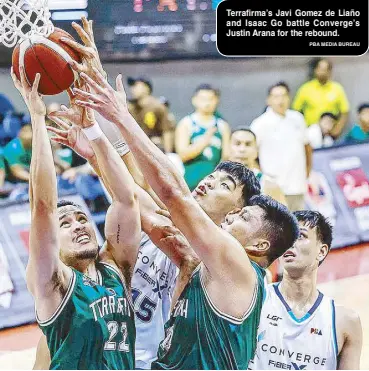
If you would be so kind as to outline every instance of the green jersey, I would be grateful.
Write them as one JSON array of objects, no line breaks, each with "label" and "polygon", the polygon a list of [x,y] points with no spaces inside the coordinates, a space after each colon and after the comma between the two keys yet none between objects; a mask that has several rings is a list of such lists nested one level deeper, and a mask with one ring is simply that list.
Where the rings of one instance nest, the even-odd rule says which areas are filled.
[{"label": "green jersey", "polygon": [[262,305],[264,286],[264,270],[252,262],[253,267],[257,275],[257,283],[250,308],[241,320],[223,313],[216,308],[207,294],[201,275],[200,265],[195,271],[173,309],[170,320],[165,324],[166,336],[158,348],[158,359],[152,363],[152,369],[243,369],[247,369],[249,360],[253,358],[256,347],[257,333]]},{"label": "green jersey", "polygon": [[[196,188],[200,181],[213,172],[221,159],[222,151],[222,135],[219,126],[225,123],[220,119],[214,116],[214,126],[218,129],[213,136],[209,145],[204,149],[200,155],[184,164],[185,169],[185,173],[184,177],[190,189],[192,190]],[[189,116],[191,123],[191,129],[190,144],[196,143],[196,141],[201,139],[205,134],[208,129],[198,124],[195,119],[196,116],[193,114]]]},{"label": "green jersey", "polygon": [[50,369],[113,369],[118,370],[133,369],[135,364],[135,334],[134,313],[132,308],[131,299],[116,268],[108,264],[100,262],[96,264],[98,275],[98,283],[72,268],[72,278],[64,298],[54,315],[49,320],[42,322],[38,321],[41,329],[46,336],[51,358]]}]

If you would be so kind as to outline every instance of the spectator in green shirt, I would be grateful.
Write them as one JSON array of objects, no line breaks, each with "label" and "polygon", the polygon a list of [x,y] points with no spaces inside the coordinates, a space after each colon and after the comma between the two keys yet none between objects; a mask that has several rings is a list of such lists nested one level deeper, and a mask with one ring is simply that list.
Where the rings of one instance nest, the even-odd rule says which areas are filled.
[{"label": "spectator in green shirt", "polygon": [[30,124],[26,124],[28,125],[23,126],[19,132],[17,137],[9,142],[4,149],[4,156],[7,163],[10,169],[9,180],[15,182],[28,182],[29,178],[29,170],[31,161],[32,145],[32,129]]},{"label": "spectator in green shirt", "polygon": [[344,142],[347,143],[356,143],[365,141],[369,141],[369,103],[364,103],[359,106],[357,110],[358,116],[358,123],[354,125],[346,136]]}]

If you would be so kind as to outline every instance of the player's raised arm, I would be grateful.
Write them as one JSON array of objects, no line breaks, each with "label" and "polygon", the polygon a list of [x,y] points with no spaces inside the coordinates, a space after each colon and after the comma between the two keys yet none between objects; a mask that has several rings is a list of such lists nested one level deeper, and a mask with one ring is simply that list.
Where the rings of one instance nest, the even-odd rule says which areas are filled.
[{"label": "player's raised arm", "polygon": [[41,97],[38,93],[38,86],[41,75],[37,75],[32,88],[27,83],[23,69],[21,67],[21,83],[12,70],[12,77],[15,85],[23,97],[28,107],[31,117],[33,134],[32,155],[29,184],[31,215],[30,246],[30,252],[27,270],[27,286],[35,298],[38,315],[47,319],[55,310],[60,303],[61,297],[53,295],[56,286],[54,281],[57,276],[59,284],[63,285],[68,283],[68,269],[63,270],[59,257],[58,235],[57,196],[57,190],[56,177],[52,151],[45,123],[46,107]]},{"label": "player's raised arm", "polygon": [[107,119],[118,126],[127,142],[146,178],[153,188],[155,192],[168,208],[172,216],[173,222],[183,233],[213,276],[221,276],[226,268],[231,274],[231,281],[243,285],[249,280],[245,280],[245,274],[250,277],[253,286],[255,279],[254,273],[248,258],[243,248],[234,238],[214,224],[193,198],[184,180],[169,160],[150,140],[128,112],[125,94],[121,77],[117,77],[117,91],[115,91],[95,68],[94,72],[97,77],[97,83],[84,73],[80,74],[95,93],[89,93],[76,88],[76,93],[81,99],[75,102],[84,107],[93,108]]}]

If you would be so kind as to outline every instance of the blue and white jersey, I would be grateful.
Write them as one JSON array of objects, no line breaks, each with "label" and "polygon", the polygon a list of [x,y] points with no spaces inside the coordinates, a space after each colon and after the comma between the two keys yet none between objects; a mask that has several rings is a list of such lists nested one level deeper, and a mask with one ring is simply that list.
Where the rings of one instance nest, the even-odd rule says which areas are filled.
[{"label": "blue and white jersey", "polygon": [[136,335],[136,368],[146,369],[150,369],[152,362],[156,357],[159,344],[164,338],[164,324],[169,320],[171,307],[172,295],[175,287],[176,279],[179,270],[161,250],[157,248],[145,233],[142,233],[142,237],[132,280],[132,293],[135,313]]},{"label": "blue and white jersey", "polygon": [[279,290],[279,283],[268,285],[260,319],[257,342],[257,347],[254,360],[249,362],[249,370],[274,370],[278,369],[291,370],[335,370],[337,366],[337,344],[335,322],[335,305],[333,300],[320,293],[312,308],[300,319],[296,318]]}]

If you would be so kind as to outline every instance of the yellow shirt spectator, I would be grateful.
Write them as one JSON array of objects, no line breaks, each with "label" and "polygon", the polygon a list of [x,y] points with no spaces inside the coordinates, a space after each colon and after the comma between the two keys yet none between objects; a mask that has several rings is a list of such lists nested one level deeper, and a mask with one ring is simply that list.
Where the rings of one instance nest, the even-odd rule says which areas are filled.
[{"label": "yellow shirt spectator", "polygon": [[321,84],[316,78],[307,82],[300,87],[295,97],[293,104],[293,109],[302,112],[305,118],[306,123],[309,126],[318,122],[322,113],[326,112],[330,112],[335,115],[339,115],[343,113],[349,113],[350,106],[343,88],[339,83],[332,81],[328,81],[324,84]]}]

